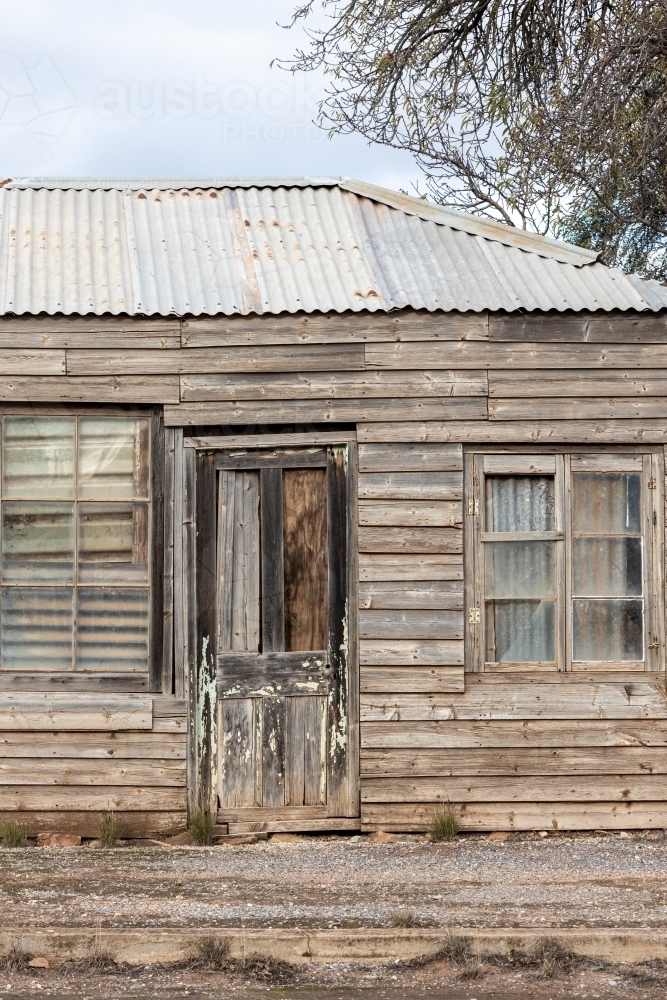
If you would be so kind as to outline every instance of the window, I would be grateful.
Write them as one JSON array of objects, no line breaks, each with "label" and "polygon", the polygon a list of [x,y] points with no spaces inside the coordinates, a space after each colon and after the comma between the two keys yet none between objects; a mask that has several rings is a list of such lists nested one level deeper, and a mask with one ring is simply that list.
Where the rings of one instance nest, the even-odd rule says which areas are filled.
[{"label": "window", "polygon": [[145,671],[148,667],[149,615],[150,464],[149,459],[150,420],[142,417],[40,416],[6,415],[2,418],[0,461],[1,500],[0,563],[0,667],[5,670]]},{"label": "window", "polygon": [[466,585],[467,621],[466,662],[469,670],[486,671],[529,669],[583,670],[603,668],[625,670],[664,669],[663,527],[662,457],[659,450],[643,453],[569,453],[547,455],[468,453],[466,546],[470,547]]}]

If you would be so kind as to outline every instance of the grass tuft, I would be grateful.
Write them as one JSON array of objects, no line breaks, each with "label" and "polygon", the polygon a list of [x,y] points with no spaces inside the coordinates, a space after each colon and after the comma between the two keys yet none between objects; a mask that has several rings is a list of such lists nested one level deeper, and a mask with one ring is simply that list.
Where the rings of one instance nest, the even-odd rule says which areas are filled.
[{"label": "grass tuft", "polygon": [[195,841],[200,846],[207,846],[212,844],[216,821],[215,817],[208,811],[204,809],[198,809],[192,815],[188,826],[188,830]]},{"label": "grass tuft", "polygon": [[9,972],[24,971],[28,969],[28,964],[32,956],[25,952],[20,945],[13,944],[7,954],[0,956],[0,970],[4,972]]},{"label": "grass tuft", "polygon": [[27,836],[24,828],[14,820],[10,820],[0,824],[0,842],[6,847],[13,848],[26,846],[27,842]]},{"label": "grass tuft", "polygon": [[465,963],[458,977],[461,980],[473,981],[478,980],[484,977],[486,973],[484,966],[478,956]]},{"label": "grass tuft", "polygon": [[97,838],[101,846],[108,848],[116,846],[119,838],[119,832],[113,812],[104,812],[101,817],[98,826]]},{"label": "grass tuft", "polygon": [[290,963],[276,958],[256,954],[252,954],[237,963],[237,969],[239,973],[258,982],[264,983],[268,985],[284,985],[292,983],[295,978],[295,969]]},{"label": "grass tuft", "polygon": [[239,959],[231,958],[229,940],[210,936],[201,939],[196,946],[195,953],[188,963],[191,967],[222,972],[270,985],[277,985],[293,983],[295,976],[294,967],[288,963],[272,957],[254,954]]},{"label": "grass tuft", "polygon": [[421,925],[416,911],[409,908],[402,908],[390,914],[389,923],[391,927],[401,928],[408,928],[417,927]]},{"label": "grass tuft", "polygon": [[232,971],[236,965],[230,957],[230,948],[228,940],[210,936],[202,939],[196,944],[196,953],[191,963],[196,967],[203,967],[217,971]]},{"label": "grass tuft", "polygon": [[433,841],[437,842],[448,841],[454,839],[460,831],[460,823],[453,809],[449,805],[448,807],[439,809],[432,817],[429,827],[429,832]]}]

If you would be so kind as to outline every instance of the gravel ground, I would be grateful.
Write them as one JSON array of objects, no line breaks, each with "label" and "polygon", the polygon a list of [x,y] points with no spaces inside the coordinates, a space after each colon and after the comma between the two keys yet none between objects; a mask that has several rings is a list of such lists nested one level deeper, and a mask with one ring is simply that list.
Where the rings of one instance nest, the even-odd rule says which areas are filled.
[{"label": "gravel ground", "polygon": [[437,926],[506,927],[601,927],[664,927],[667,923],[667,837],[661,832],[624,836],[515,836],[504,843],[470,835],[441,846],[415,838],[395,843],[372,843],[368,837],[343,838],[313,837],[287,843],[271,840],[250,845],[198,849],[124,848],[101,850],[88,848],[0,849],[0,909],[2,925],[43,926],[203,926],[339,927],[390,926],[407,913],[420,923]]}]

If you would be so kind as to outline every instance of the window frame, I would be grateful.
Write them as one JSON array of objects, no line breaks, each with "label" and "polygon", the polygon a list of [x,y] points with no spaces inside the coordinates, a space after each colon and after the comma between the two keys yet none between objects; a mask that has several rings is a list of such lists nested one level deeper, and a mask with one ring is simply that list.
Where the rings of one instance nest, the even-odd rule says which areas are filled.
[{"label": "window frame", "polygon": [[[17,670],[0,666],[0,688],[4,689],[18,682],[23,686],[27,683],[51,680],[68,677],[78,687],[80,683],[91,683],[96,690],[101,690],[100,685],[113,678],[114,684],[113,690],[140,690],[161,691],[163,640],[162,604],[163,600],[164,522],[165,461],[164,448],[164,424],[161,406],[85,405],[15,404],[0,407],[0,417],[73,418],[78,426],[78,418],[120,419],[143,418],[148,420],[148,473],[149,479],[146,502],[148,509],[148,578],[145,587],[148,591],[148,652],[146,669],[137,670],[89,670],[77,669],[73,650],[72,663],[69,669],[39,667]],[[81,498],[73,497],[75,546],[77,542],[76,506]],[[75,464],[78,459],[75,447]]]},{"label": "window frame", "polygon": [[[465,668],[469,672],[503,673],[559,671],[581,676],[587,673],[657,671],[665,669],[664,546],[665,511],[664,504],[664,449],[660,447],[609,446],[604,449],[573,445],[543,447],[468,446],[464,451]],[[623,471],[641,472],[641,522],[643,546],[644,658],[640,661],[572,661],[572,534],[571,511],[572,473],[578,471],[606,472]],[[530,538],[552,540],[555,546],[556,608],[556,661],[548,663],[498,663],[486,659],[485,545],[494,539],[494,533],[486,530],[486,475],[536,475],[553,473],[555,489],[555,532],[530,532]]]}]

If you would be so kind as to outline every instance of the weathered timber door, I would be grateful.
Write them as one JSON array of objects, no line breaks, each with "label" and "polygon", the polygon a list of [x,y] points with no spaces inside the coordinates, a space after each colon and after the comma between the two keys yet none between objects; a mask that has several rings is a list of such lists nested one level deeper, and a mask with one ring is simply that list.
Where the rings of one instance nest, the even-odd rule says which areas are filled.
[{"label": "weathered timber door", "polygon": [[[238,453],[222,452],[200,456],[209,492],[215,480],[215,624],[215,650],[202,656],[214,668],[215,710],[211,684],[198,687],[209,699],[211,746],[199,748],[209,769],[208,800],[218,806],[218,820],[238,832],[256,829],[337,829],[358,817],[357,699],[351,687],[350,611],[349,448],[333,446]],[[198,525],[198,542],[213,552],[210,539],[201,539],[203,525]],[[212,509],[206,518],[212,527]]]}]

